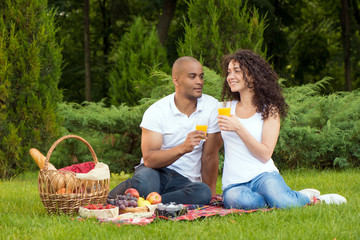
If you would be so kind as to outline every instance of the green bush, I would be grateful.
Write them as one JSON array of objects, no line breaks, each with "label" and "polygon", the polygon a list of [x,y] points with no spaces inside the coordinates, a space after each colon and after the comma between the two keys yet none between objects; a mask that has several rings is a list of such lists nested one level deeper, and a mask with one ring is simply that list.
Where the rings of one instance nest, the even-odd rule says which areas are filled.
[{"label": "green bush", "polygon": [[[95,150],[99,161],[107,163],[112,171],[120,172],[125,171],[129,172],[139,163],[141,155],[140,143],[141,131],[139,126],[144,112],[155,100],[151,99],[141,101],[143,102],[139,106],[131,107],[124,105],[118,107],[112,106],[110,108],[105,106],[104,102],[94,103],[90,103],[86,102],[82,104],[70,103],[65,103],[59,104],[60,113],[64,120],[64,127],[63,134],[74,134],[85,138]],[[78,140],[69,139],[57,148],[51,161],[58,168],[79,162],[92,161],[92,158],[86,146]]]},{"label": "green bush", "polygon": [[122,38],[118,46],[112,55],[111,60],[115,62],[115,66],[110,73],[108,78],[110,83],[109,93],[111,104],[117,106],[123,103],[125,103],[130,106],[136,105],[140,99],[150,96],[151,89],[159,84],[155,79],[149,78],[149,73],[151,68],[161,67],[161,70],[165,71],[169,71],[169,67],[166,58],[166,52],[165,48],[161,46],[157,33],[154,27],[147,26],[145,21],[139,17],[137,17],[127,33]]},{"label": "green bush", "polygon": [[258,11],[254,8],[250,12],[244,1],[240,0],[191,0],[188,4],[187,21],[185,21],[185,30],[184,39],[179,42],[178,53],[181,56],[187,55],[196,57],[202,61],[204,65],[221,73],[220,63],[223,55],[231,53],[240,48],[251,49],[266,58],[266,50],[262,51],[263,39],[263,33],[266,27],[264,19],[260,18]]},{"label": "green bush", "polygon": [[349,92],[340,92],[325,96],[320,95],[321,90],[331,79],[325,78],[318,83],[295,87],[285,89],[285,93],[286,99],[290,107],[290,111],[288,117],[282,121],[282,125],[278,142],[273,158],[281,168],[312,167],[321,169],[332,167],[358,167],[360,164],[360,151],[359,147],[360,139],[360,90]]},{"label": "green bush", "polygon": [[[280,169],[289,169],[302,167],[323,169],[337,167],[337,168],[356,167],[360,166],[360,139],[359,135],[360,129],[360,91],[342,92],[326,96],[319,95],[321,88],[325,86],[330,79],[326,78],[317,83],[285,89],[285,95],[290,108],[288,117],[283,119],[279,139],[273,157],[276,164]],[[151,99],[141,99],[140,105],[133,107],[122,106],[106,108],[103,103],[65,104],[60,104],[61,114],[65,120],[65,127],[67,132],[81,135],[92,144],[100,160],[110,165],[111,171],[118,172],[132,172],[134,166],[139,163],[141,156],[140,144],[141,138],[141,130],[139,126],[144,111],[155,101],[173,91],[171,77],[162,71],[154,71],[151,76],[157,78],[164,84],[153,89]],[[91,157],[84,144],[78,143],[67,144],[65,148],[57,153],[60,160],[67,154],[68,162],[58,164],[71,164],[70,160],[75,158],[70,155],[76,155],[82,158],[81,161],[91,161]],[[220,76],[208,68],[204,68],[205,74],[204,78],[205,82],[204,92],[220,99],[221,80]],[[220,173],[223,163],[223,155],[220,151]]]},{"label": "green bush", "polygon": [[24,170],[36,167],[29,155],[29,149],[36,146],[38,149],[42,150],[59,135],[59,121],[56,111],[57,102],[61,101],[62,95],[57,86],[61,73],[61,47],[56,43],[55,38],[56,29],[54,23],[54,13],[48,10],[46,0],[35,1],[31,0],[20,0],[16,1],[1,1],[0,6],[0,137],[0,177],[8,177]]}]

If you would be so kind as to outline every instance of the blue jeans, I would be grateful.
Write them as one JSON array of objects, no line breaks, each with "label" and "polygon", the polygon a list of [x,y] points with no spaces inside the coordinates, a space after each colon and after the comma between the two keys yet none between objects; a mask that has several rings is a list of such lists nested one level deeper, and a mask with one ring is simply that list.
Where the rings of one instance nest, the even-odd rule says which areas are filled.
[{"label": "blue jeans", "polygon": [[109,197],[113,197],[117,194],[123,194],[124,189],[131,187],[137,189],[140,195],[145,197],[151,192],[158,192],[162,197],[162,203],[176,202],[178,204],[209,204],[211,197],[211,192],[209,187],[205,184],[201,182],[192,182],[188,179],[175,171],[168,168],[153,169],[145,167],[143,164],[136,168],[135,172],[132,178],[128,180],[125,186],[126,181],[121,183],[109,193]]},{"label": "blue jeans", "polygon": [[266,208],[269,207],[282,208],[301,207],[311,202],[307,196],[296,191],[293,191],[288,187],[283,178],[278,172],[266,172],[259,175],[250,181],[245,183],[237,184],[233,184],[224,189],[223,196],[223,200],[225,208],[250,209]]}]

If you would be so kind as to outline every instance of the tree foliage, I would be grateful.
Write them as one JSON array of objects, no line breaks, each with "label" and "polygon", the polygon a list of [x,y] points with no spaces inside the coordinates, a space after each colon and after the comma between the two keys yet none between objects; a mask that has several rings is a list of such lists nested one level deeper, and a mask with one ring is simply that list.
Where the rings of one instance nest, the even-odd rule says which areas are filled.
[{"label": "tree foliage", "polygon": [[[181,55],[192,55],[198,58],[202,57],[206,66],[219,72],[219,65],[222,55],[233,51],[238,48],[260,49],[259,53],[271,62],[277,72],[289,81],[286,82],[287,87],[316,82],[326,76],[331,76],[335,78],[324,92],[328,93],[345,89],[344,56],[342,41],[343,35],[341,25],[341,1],[332,0],[328,1],[320,0],[316,1],[294,0],[279,1],[269,0],[226,0],[214,1],[196,0],[184,1],[178,0],[176,4],[176,10],[168,31],[168,37],[165,43],[167,60],[170,64]],[[158,26],[160,16],[167,10],[163,8],[165,2],[175,2],[171,0],[156,0],[152,1],[142,0],[126,0],[122,1],[112,0],[90,0],[90,12],[92,100],[97,102],[108,96],[110,84],[108,78],[109,71],[114,67],[109,58],[111,52],[115,51],[124,34],[127,33],[136,16],[140,16],[152,26]],[[84,82],[85,76],[84,66],[83,13],[83,2],[66,0],[49,0],[50,5],[57,8],[56,20],[62,30],[58,32],[58,37],[63,41],[64,71],[59,85],[64,91],[64,100],[81,103],[85,98]],[[350,61],[352,86],[354,90],[360,86],[360,54],[358,48],[360,37],[359,33],[360,27],[359,0],[345,0],[349,2],[348,10],[350,21]],[[258,26],[253,25],[253,29],[242,26],[247,22],[255,21],[259,19]],[[262,44],[257,42],[257,33],[261,34]]]},{"label": "tree foliage", "polygon": [[36,146],[41,150],[59,134],[59,121],[55,110],[58,102],[62,100],[62,93],[56,88],[61,74],[61,48],[55,40],[55,34],[57,30],[54,25],[54,12],[47,9],[46,1],[42,0],[37,1],[20,0],[16,1],[2,1],[0,5],[0,137],[0,177],[6,177],[29,168],[33,165],[28,152],[31,147]]},{"label": "tree foliage", "polygon": [[346,90],[344,63],[344,52],[350,50],[351,52],[350,58],[352,86],[354,89],[358,88],[359,76],[358,65],[360,57],[358,49],[360,22],[356,21],[356,17],[358,13],[358,1],[351,1],[348,11],[349,15],[351,28],[350,35],[350,49],[344,51],[342,42],[344,34],[341,27],[341,1],[326,1],[322,0],[318,1],[292,1],[292,7],[287,8],[288,12],[292,14],[293,23],[281,29],[287,37],[288,45],[286,46],[288,54],[283,60],[287,62],[286,68],[281,69],[281,75],[289,80],[287,86],[295,86],[318,81],[325,76],[330,76],[334,79],[326,90],[321,90],[326,93],[331,93],[335,91],[339,91]]},{"label": "tree foliage", "polygon": [[[99,101],[108,96],[110,84],[107,77],[110,71],[113,67],[112,63],[109,59],[111,52],[115,51],[124,34],[127,32],[137,16],[140,16],[147,20],[152,26],[156,26],[162,9],[164,0],[154,0],[150,1],[146,0],[90,0],[90,37],[91,81],[91,93],[92,101]],[[61,31],[57,32],[58,41],[62,41],[64,46],[62,52],[64,60],[64,65],[61,79],[59,86],[63,91],[65,101],[70,101],[80,103],[85,100],[85,80],[84,57],[84,1],[62,0],[48,0],[50,6],[57,9],[55,17],[57,24],[61,27]],[[181,24],[172,25],[171,34],[169,37],[173,39],[168,42],[170,48],[175,45],[173,29],[181,28]],[[181,18],[182,15],[179,11],[174,18]],[[178,7],[184,5],[183,1],[179,1]]]},{"label": "tree foliage", "polygon": [[[59,131],[59,120],[55,112],[58,106],[64,122],[62,134],[71,133],[84,136],[91,143],[102,160],[110,165],[113,171],[130,170],[138,163],[141,156],[139,123],[146,108],[154,101],[174,91],[167,60],[172,63],[178,56],[189,55],[194,56],[204,63],[205,81],[204,92],[219,99],[222,79],[219,75],[221,57],[239,48],[251,49],[270,60],[279,74],[288,80],[283,81],[287,100],[290,106],[290,116],[283,120],[278,144],[274,153],[274,159],[281,168],[290,168],[307,166],[321,168],[359,166],[359,90],[347,93],[333,91],[344,89],[344,57],[341,41],[343,37],[340,15],[341,5],[339,1],[315,1],[231,0],[209,1],[201,0],[177,1],[176,9],[164,48],[159,43],[155,29],[165,0],[145,1],[90,0],[90,14],[92,98],[96,102],[108,96],[114,106],[108,107],[107,99],[97,103],[63,103],[56,105],[63,97],[58,89],[63,51],[64,63],[60,85],[66,95],[65,100],[79,102],[84,101],[83,2],[64,0],[49,0],[50,5],[58,7],[56,12],[47,9],[46,1],[0,0],[0,161],[1,176],[8,176],[34,165],[29,163],[28,151],[30,147],[35,147],[45,153]],[[358,88],[360,83],[360,55],[357,47],[360,43],[359,27],[360,23],[358,0],[345,0],[350,4],[348,9],[350,24],[350,60],[353,89]],[[81,160],[91,160],[86,147],[69,139],[70,144],[62,146],[56,151],[54,160],[62,167]],[[56,31],[54,20],[61,27],[61,31]],[[332,76],[332,80],[320,80],[325,76]],[[69,156],[69,160],[64,160],[63,156]]]},{"label": "tree foliage", "polygon": [[167,62],[165,49],[160,43],[155,27],[151,27],[147,26],[145,21],[138,17],[128,31],[121,40],[112,57],[115,62],[115,66],[110,73],[109,78],[110,86],[109,93],[111,100],[111,104],[116,105],[123,103],[130,105],[136,105],[141,98],[148,97],[153,87],[157,86],[158,82],[154,79],[150,79],[149,76],[150,68],[158,67],[165,70],[170,70]]},{"label": "tree foliage", "polygon": [[248,9],[242,0],[223,0],[219,1],[211,0],[190,0],[187,15],[188,19],[185,23],[185,30],[184,39],[179,42],[178,52],[179,56],[190,55],[202,60],[204,65],[219,72],[221,71],[220,65],[223,55],[231,53],[238,49],[251,49],[266,58],[266,50],[262,49],[263,45],[263,33],[266,26],[265,19],[261,18],[256,8]]}]

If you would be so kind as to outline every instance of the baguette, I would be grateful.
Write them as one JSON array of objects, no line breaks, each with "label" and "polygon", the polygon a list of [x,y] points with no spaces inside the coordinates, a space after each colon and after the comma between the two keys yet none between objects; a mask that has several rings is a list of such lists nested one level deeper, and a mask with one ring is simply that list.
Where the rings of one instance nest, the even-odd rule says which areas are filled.
[{"label": "baguette", "polygon": [[[46,157],[38,150],[34,148],[31,148],[30,150],[30,154],[31,156],[34,160],[38,166],[41,170],[44,168]],[[48,169],[51,170],[58,170],[50,163],[48,163]]]}]

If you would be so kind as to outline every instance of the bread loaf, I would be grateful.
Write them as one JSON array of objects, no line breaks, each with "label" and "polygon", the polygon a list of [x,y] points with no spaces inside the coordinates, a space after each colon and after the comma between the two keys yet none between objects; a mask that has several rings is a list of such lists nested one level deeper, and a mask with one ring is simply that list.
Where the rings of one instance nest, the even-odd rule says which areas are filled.
[{"label": "bread loaf", "polygon": [[[30,154],[31,156],[34,160],[38,166],[41,170],[44,168],[46,157],[38,150],[34,148],[31,148],[30,150]],[[48,170],[58,170],[50,163],[48,163]]]}]

